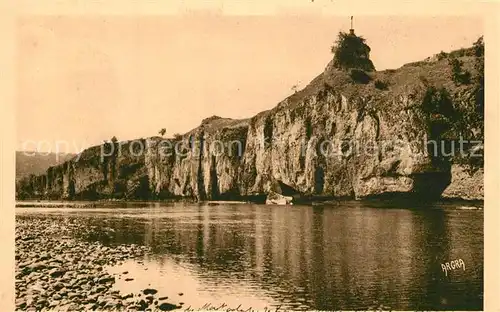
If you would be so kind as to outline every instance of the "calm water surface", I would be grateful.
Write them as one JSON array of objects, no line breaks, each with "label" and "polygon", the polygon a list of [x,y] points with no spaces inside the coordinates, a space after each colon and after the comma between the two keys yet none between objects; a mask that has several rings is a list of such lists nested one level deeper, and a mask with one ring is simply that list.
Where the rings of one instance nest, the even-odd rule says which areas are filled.
[{"label": "calm water surface", "polygon": [[[185,302],[184,307],[200,308],[208,302],[215,306],[224,303],[231,307],[262,309],[275,308],[329,310],[335,309],[352,310],[366,309],[382,304],[393,309],[416,310],[482,310],[483,278],[483,210],[457,204],[437,204],[433,206],[397,209],[356,202],[346,202],[338,205],[326,206],[272,206],[243,204],[217,205],[139,203],[117,204],[113,207],[84,209],[68,208],[17,208],[16,212],[18,219],[34,214],[47,216],[62,215],[72,218],[78,218],[93,230],[88,240],[96,240],[108,245],[127,243],[143,244],[151,247],[154,252],[141,261],[130,261],[108,270],[115,273],[130,272],[116,281],[116,287],[125,292],[139,291],[147,287],[159,289],[159,295],[169,296],[171,302]],[[440,264],[462,258],[466,268],[444,273]],[[133,277],[133,281],[125,282],[124,277]]]}]

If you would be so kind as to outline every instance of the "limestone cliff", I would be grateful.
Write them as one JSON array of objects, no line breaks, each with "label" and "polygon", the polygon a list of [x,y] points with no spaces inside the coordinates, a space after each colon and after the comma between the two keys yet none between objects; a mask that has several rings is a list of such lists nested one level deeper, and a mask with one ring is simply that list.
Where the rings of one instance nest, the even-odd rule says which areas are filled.
[{"label": "limestone cliff", "polygon": [[[131,145],[140,147],[140,143],[120,142],[121,152],[101,158],[100,151],[104,146],[92,147],[66,163],[50,168],[45,175],[29,177],[18,184],[17,192],[18,198],[38,197],[91,199],[104,197],[127,198],[169,198],[186,197],[198,199],[232,199],[264,195],[279,188],[306,198],[326,197],[370,198],[379,196],[414,195],[418,197],[437,198],[441,196],[475,199],[483,199],[482,168],[473,175],[465,173],[463,157],[449,154],[450,143],[460,137],[467,139],[482,139],[482,122],[470,124],[471,117],[477,121],[478,89],[475,83],[458,84],[452,80],[452,71],[447,60],[433,58],[426,61],[409,64],[398,69],[369,73],[369,81],[357,82],[346,72],[336,70],[330,65],[304,89],[290,96],[271,109],[246,120],[235,120],[214,116],[203,120],[200,126],[177,138],[167,139],[153,137],[138,141],[145,145],[143,153],[135,152]],[[478,57],[466,53],[460,57],[464,68],[474,77],[481,75],[476,65]],[[435,141],[439,145],[434,152],[430,152],[428,141]]]},{"label": "limestone cliff", "polygon": [[[140,144],[131,147],[129,143],[122,142],[120,147],[117,143],[108,143],[104,145],[92,147],[62,164],[57,166],[50,167],[44,175],[36,176],[32,175],[18,183],[16,189],[16,198],[22,199],[27,198],[72,199],[90,200],[94,199],[115,197],[122,198],[149,198],[148,181],[144,164],[144,157],[140,150]],[[144,142],[143,139],[136,142]]]},{"label": "limestone cliff", "polygon": [[451,181],[449,185],[445,190],[442,195],[445,198],[471,200],[484,200],[484,171],[482,167],[472,171],[468,168],[454,163],[451,168]]},{"label": "limestone cliff", "polygon": [[245,148],[248,125],[248,121],[227,119],[214,116],[204,120],[199,127],[174,140],[164,140],[158,137],[147,139],[146,146],[145,162],[148,172],[150,189],[153,195],[161,198],[170,197],[192,197],[200,200],[211,199],[226,199],[239,197],[239,170],[241,166],[241,159],[245,152]]},{"label": "limestone cliff", "polygon": [[47,169],[52,166],[55,166],[64,162],[70,159],[75,156],[75,154],[57,153],[39,153],[28,151],[23,152],[16,152],[16,182],[24,178],[29,176],[30,174],[39,175],[46,173]]}]

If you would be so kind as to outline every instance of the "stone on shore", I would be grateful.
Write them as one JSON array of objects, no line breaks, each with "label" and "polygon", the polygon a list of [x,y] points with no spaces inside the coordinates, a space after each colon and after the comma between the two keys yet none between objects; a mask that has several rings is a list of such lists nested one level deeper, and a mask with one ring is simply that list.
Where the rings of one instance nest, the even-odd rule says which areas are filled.
[{"label": "stone on shore", "polygon": [[[119,264],[128,259],[141,258],[150,250],[145,246],[132,245],[104,246],[98,242],[94,242],[82,240],[77,234],[89,234],[89,230],[84,223],[72,218],[39,216],[33,217],[16,219],[16,262],[15,281],[16,297],[15,304],[16,310],[59,310],[63,311],[84,310],[124,310],[135,309],[143,311],[147,309],[156,310],[173,310],[176,305],[164,303],[157,307],[158,301],[155,297],[158,291],[152,288],[143,289],[145,299],[139,299],[141,293],[122,294],[117,290],[112,289],[116,279],[114,275],[106,273],[106,266],[111,266]],[[129,274],[126,270],[123,274]],[[126,281],[134,278],[127,278]]]},{"label": "stone on shore", "polygon": [[266,200],[266,204],[283,205],[292,205],[293,203],[293,197],[289,196],[285,196],[277,193],[275,192],[270,191],[268,195]]},{"label": "stone on shore", "polygon": [[158,291],[156,289],[152,289],[148,288],[146,289],[144,289],[143,292],[144,295],[153,295],[157,293]]},{"label": "stone on shore", "polygon": [[181,307],[173,304],[167,303],[163,303],[158,306],[158,308],[162,311],[169,311],[173,310],[178,309]]}]

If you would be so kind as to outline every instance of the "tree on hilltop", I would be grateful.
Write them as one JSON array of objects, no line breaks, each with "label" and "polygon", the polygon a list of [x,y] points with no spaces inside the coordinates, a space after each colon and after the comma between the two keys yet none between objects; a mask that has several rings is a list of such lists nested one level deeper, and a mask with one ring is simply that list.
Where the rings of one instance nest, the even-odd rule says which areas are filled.
[{"label": "tree on hilltop", "polygon": [[475,51],[475,56],[480,57],[480,56],[484,56],[484,40],[483,36],[480,36],[477,41],[473,43],[474,53]]},{"label": "tree on hilltop", "polygon": [[366,43],[366,39],[360,36],[356,36],[351,28],[351,33],[339,32],[337,40],[330,50],[334,55],[333,66],[341,70],[358,69],[365,71],[374,71],[375,68],[372,62],[369,58],[370,48]]}]

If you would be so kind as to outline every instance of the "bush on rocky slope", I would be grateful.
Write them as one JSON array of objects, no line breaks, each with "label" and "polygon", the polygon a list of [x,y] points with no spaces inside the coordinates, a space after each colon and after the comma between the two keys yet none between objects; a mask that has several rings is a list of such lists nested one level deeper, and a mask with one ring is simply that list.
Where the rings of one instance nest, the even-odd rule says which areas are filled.
[{"label": "bush on rocky slope", "polygon": [[339,32],[337,41],[331,50],[334,54],[334,67],[340,69],[345,70],[354,68],[366,71],[374,71],[375,68],[372,62],[369,58],[370,48],[366,43],[366,40],[362,37],[354,35],[354,33],[349,33]]}]

